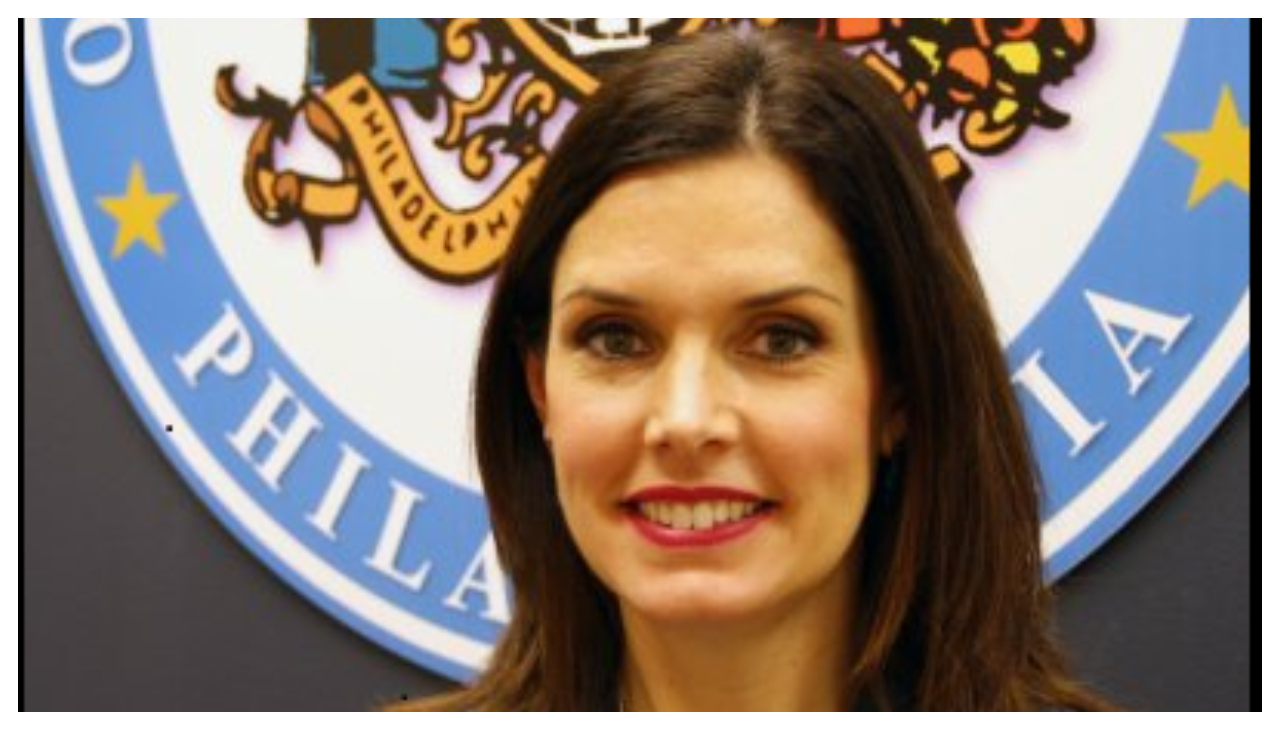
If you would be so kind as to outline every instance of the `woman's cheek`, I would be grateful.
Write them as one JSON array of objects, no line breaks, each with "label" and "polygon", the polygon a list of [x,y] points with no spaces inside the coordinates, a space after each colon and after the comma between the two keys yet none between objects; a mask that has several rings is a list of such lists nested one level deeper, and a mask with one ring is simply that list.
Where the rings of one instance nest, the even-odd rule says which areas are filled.
[{"label": "woman's cheek", "polygon": [[793,478],[807,479],[796,471],[805,471],[811,479],[836,477],[839,481],[853,481],[848,487],[865,488],[876,458],[873,416],[869,399],[857,394],[847,394],[844,398],[829,395],[825,398],[815,399],[791,398],[774,400],[771,409],[757,411],[752,431],[756,437],[753,442],[771,471],[788,473]]},{"label": "woman's cheek", "polygon": [[[624,399],[604,398],[582,393],[576,397],[569,395],[558,403],[562,406],[553,412],[550,433],[557,471],[563,486],[579,486],[588,480],[597,488],[604,488],[601,483],[608,484],[621,481],[641,449],[641,434],[632,423],[634,419],[628,415]],[[626,483],[612,484],[612,489],[626,489]]]}]

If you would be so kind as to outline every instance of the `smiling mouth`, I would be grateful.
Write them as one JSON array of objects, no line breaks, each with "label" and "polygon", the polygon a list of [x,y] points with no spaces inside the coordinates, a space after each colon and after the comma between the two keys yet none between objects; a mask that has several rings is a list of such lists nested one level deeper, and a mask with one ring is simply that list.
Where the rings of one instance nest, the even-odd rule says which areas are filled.
[{"label": "smiling mouth", "polygon": [[648,522],[667,529],[692,532],[713,530],[725,526],[746,522],[765,512],[776,509],[776,503],[765,500],[715,499],[694,501],[676,500],[654,500],[628,503],[628,507],[634,514]]}]

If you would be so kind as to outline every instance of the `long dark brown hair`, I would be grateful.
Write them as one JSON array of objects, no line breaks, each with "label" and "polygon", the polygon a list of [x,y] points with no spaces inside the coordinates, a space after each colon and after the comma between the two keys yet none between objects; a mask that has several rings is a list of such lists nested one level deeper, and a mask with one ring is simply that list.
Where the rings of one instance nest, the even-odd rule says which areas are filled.
[{"label": "long dark brown hair", "polygon": [[475,379],[475,441],[497,547],[514,585],[513,619],[484,673],[466,689],[408,706],[459,709],[583,710],[616,708],[624,645],[616,600],[588,568],[571,538],[557,503],[553,467],[524,375],[525,354],[544,348],[554,268],[569,228],[613,179],[636,168],[742,150],[771,153],[804,175],[842,232],[874,310],[880,355],[907,415],[908,427],[897,459],[898,487],[878,495],[860,530],[858,612],[850,618],[857,650],[846,676],[850,708],[940,710],[1101,709],[1105,705],[1070,680],[1049,632],[1049,590],[1042,584],[1035,467],[988,305],[948,194],[934,172],[915,123],[882,78],[835,47],[784,32],[770,31],[744,36],[723,31],[678,40],[618,67],[566,128],[521,219],[491,299]]}]

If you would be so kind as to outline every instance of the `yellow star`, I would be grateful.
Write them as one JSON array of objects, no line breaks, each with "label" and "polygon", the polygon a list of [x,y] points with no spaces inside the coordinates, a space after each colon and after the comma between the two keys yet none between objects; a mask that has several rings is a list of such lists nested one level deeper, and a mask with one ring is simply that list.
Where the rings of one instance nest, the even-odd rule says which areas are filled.
[{"label": "yellow star", "polygon": [[148,191],[141,164],[135,161],[132,167],[126,192],[121,197],[100,197],[97,201],[100,207],[117,220],[118,228],[112,252],[112,259],[119,258],[139,240],[158,255],[163,256],[165,252],[159,228],[159,219],[176,201],[178,196],[174,193],[152,193]]},{"label": "yellow star", "polygon": [[1251,141],[1250,128],[1242,124],[1230,88],[1224,86],[1211,126],[1207,130],[1170,133],[1163,135],[1167,141],[1197,161],[1198,167],[1188,200],[1188,208],[1193,208],[1224,183],[1231,183],[1248,195],[1250,191],[1250,155]]}]

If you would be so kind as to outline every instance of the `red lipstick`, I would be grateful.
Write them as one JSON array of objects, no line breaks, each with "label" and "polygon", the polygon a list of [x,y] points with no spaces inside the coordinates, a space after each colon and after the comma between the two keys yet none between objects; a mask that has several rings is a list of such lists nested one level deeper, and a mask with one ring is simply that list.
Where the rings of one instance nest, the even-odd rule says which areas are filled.
[{"label": "red lipstick", "polygon": [[765,498],[747,491],[730,487],[718,486],[690,486],[657,485],[643,488],[626,498],[626,503],[637,504],[648,501],[679,502],[690,502],[724,500],[729,501],[760,502],[769,502]]},{"label": "red lipstick", "polygon": [[[640,489],[623,502],[629,520],[641,535],[654,544],[668,548],[701,548],[721,545],[745,536],[772,516],[777,504],[745,490],[719,486],[680,486],[659,485]],[[688,510],[693,504],[726,502],[749,506],[750,513],[699,529],[675,527],[653,518],[653,504],[671,505]],[[646,515],[646,506],[650,514]]]}]

